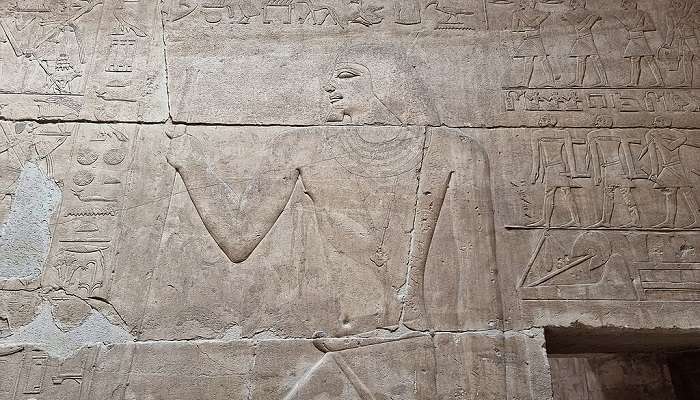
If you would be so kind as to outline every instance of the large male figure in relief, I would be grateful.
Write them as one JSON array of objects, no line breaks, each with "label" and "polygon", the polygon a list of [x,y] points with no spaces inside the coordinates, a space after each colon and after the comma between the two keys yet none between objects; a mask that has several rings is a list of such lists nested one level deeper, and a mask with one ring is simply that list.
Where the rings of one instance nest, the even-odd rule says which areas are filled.
[{"label": "large male figure in relief", "polygon": [[[440,123],[404,52],[392,47],[365,44],[348,48],[336,61],[331,78],[323,88],[329,101],[328,125],[285,132],[270,144],[268,156],[248,187],[239,194],[219,178],[214,165],[209,165],[203,141],[186,134],[172,140],[168,161],[178,171],[203,222],[215,241],[234,264],[245,261],[276,223],[299,184],[313,205],[313,218],[322,237],[324,265],[331,278],[326,289],[337,304],[336,325],[316,333],[316,347],[325,354],[314,369],[287,394],[287,399],[346,398],[337,388],[350,385],[361,399],[388,394],[390,382],[378,382],[367,369],[401,370],[412,383],[399,398],[435,399],[434,350],[428,334],[402,340],[376,338],[347,342],[337,342],[339,336],[356,335],[367,338],[367,332],[448,330],[453,329],[487,329],[497,327],[501,309],[495,287],[492,216],[487,159],[473,139],[426,126]],[[451,319],[440,317],[433,321],[424,297],[425,266],[438,220],[454,223],[453,235],[460,255],[461,275],[470,286],[461,288],[461,293],[444,293],[464,301]],[[388,360],[368,356],[390,348],[393,355],[401,353],[403,370]],[[352,361],[360,358],[379,365],[352,366]],[[327,379],[341,379],[339,386]],[[405,359],[412,363],[406,372]]]}]

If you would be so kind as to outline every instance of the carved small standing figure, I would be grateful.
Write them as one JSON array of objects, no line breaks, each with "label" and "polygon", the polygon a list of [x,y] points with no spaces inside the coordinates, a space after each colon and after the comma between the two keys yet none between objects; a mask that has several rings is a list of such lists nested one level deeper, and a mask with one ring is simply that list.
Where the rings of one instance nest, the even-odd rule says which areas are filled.
[{"label": "carved small standing figure", "polygon": [[634,167],[629,149],[629,143],[623,140],[618,133],[611,130],[613,124],[612,117],[601,115],[596,118],[595,125],[597,129],[590,132],[587,136],[588,151],[586,160],[592,163],[593,177],[593,183],[597,186],[603,186],[603,201],[601,219],[591,227],[610,227],[613,214],[615,197],[617,193],[621,194],[630,216],[630,222],[624,227],[640,227],[640,219],[638,205],[632,194],[634,172]]},{"label": "carved small standing figure", "polygon": [[645,137],[646,146],[640,154],[639,159],[641,159],[648,153],[651,166],[651,172],[649,178],[654,184],[654,188],[662,191],[665,197],[665,218],[663,222],[653,227],[660,228],[675,228],[678,208],[677,200],[679,191],[683,196],[692,217],[692,222],[684,227],[700,227],[700,209],[694,195],[692,184],[688,178],[680,153],[683,145],[700,148],[700,139],[687,135],[680,131],[671,128],[671,121],[663,117],[657,117],[654,121],[654,128],[648,131]]},{"label": "carved small standing figure", "polygon": [[695,30],[700,28],[696,20],[698,10],[694,5],[694,1],[684,0],[672,0],[670,9],[666,18],[667,27],[666,36],[661,48],[670,49],[675,46],[680,58],[679,63],[683,73],[683,79],[678,86],[683,87],[688,87],[692,86],[694,71],[693,61],[696,53],[700,47]]},{"label": "carved small standing figure", "polygon": [[651,50],[646,37],[646,32],[656,31],[656,27],[653,20],[649,14],[645,11],[638,9],[637,0],[622,0],[621,6],[623,10],[617,18],[627,31],[627,37],[628,41],[624,51],[623,57],[630,60],[630,78],[628,86],[639,86],[641,71],[641,61],[644,59],[656,82],[654,86],[663,86],[664,82],[661,72],[657,63],[655,53]]},{"label": "carved small standing figure", "polygon": [[419,24],[421,20],[420,4],[418,0],[394,0],[395,16],[395,23],[399,24],[408,25]]},{"label": "carved small standing figure", "polygon": [[520,0],[518,8],[513,12],[511,28],[513,32],[521,32],[525,34],[524,39],[515,51],[514,58],[524,58],[524,72],[522,84],[519,86],[529,87],[533,76],[535,59],[539,57],[547,73],[547,86],[554,86],[554,80],[560,77],[555,75],[542,39],[541,27],[544,21],[549,17],[550,13],[542,11],[536,9],[537,0]]},{"label": "carved small standing figure", "polygon": [[590,58],[599,80],[594,86],[608,86],[608,82],[606,73],[593,38],[592,28],[602,18],[598,15],[586,8],[586,0],[570,0],[570,10],[563,15],[562,19],[574,27],[576,37],[572,45],[570,52],[570,56],[576,58],[576,72],[574,81],[569,83],[570,86],[583,86],[586,72],[587,63]]},{"label": "carved small standing figure", "polygon": [[573,180],[575,168],[575,163],[571,141],[570,133],[563,129],[555,129],[557,121],[553,117],[543,116],[539,122],[541,129],[532,132],[531,144],[533,156],[532,161],[532,168],[530,178],[532,185],[542,181],[545,186],[545,191],[542,218],[528,226],[550,226],[555,204],[555,194],[559,191],[563,194],[563,199],[569,211],[570,220],[562,226],[580,226],[580,218],[577,205],[571,191],[572,187],[578,187]]}]

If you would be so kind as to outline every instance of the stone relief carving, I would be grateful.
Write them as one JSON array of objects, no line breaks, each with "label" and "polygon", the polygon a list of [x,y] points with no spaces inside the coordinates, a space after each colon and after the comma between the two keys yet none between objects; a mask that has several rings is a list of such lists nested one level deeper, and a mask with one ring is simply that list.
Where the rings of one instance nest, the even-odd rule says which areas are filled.
[{"label": "stone relief carving", "polygon": [[[92,88],[104,85],[110,74],[117,73],[121,75],[129,74],[131,79],[146,79],[147,58],[153,42],[147,40],[154,27],[146,26],[148,14],[155,14],[156,8],[137,2],[118,0],[95,0],[90,1],[46,2],[11,2],[0,11],[0,54],[1,70],[4,78],[0,90],[0,96],[12,96],[13,101],[8,112],[15,118],[29,118],[35,116],[49,120],[74,120],[88,117],[96,101],[92,94]],[[144,114],[134,110],[131,119],[142,119]],[[133,65],[140,60],[145,64],[140,66]],[[103,53],[108,54],[104,60]]]},{"label": "stone relief carving", "polygon": [[[390,3],[382,1],[332,1],[325,4],[317,4],[311,1],[267,1],[243,0],[239,2],[227,1],[209,2],[172,0],[168,2],[164,10],[170,23],[177,23],[188,18],[201,20],[211,25],[217,25],[228,22],[245,25],[250,24],[258,24],[258,15],[262,24],[271,24],[275,22],[290,26],[295,19],[301,25],[305,25],[310,19],[312,26],[320,27],[325,26],[346,29],[349,23],[354,22],[365,27],[371,27],[379,24],[386,19],[400,25],[421,27],[426,21],[423,16],[432,4],[441,18],[435,19],[431,14],[429,21],[434,19],[435,29],[473,30],[487,26],[486,4],[479,0],[471,0],[466,7],[454,2],[444,1],[442,5],[411,0],[397,0]],[[474,16],[481,18],[467,18]]]},{"label": "stone relief carving", "polygon": [[13,0],[0,5],[0,156],[0,372],[0,399],[156,399],[167,395],[190,399],[550,399],[559,388],[549,380],[567,367],[550,372],[544,329],[649,329],[657,332],[698,330],[694,309],[700,300],[699,209],[696,188],[700,183],[696,61],[698,16],[696,1],[604,0],[214,0],[60,0]]},{"label": "stone relief carving", "polygon": [[[599,113],[620,114],[619,120],[645,118],[645,125],[651,127],[656,113],[674,113],[692,115],[697,109],[697,96],[693,82],[693,53],[696,46],[697,9],[693,1],[668,1],[668,10],[657,9],[660,4],[641,0],[613,2],[577,1],[563,3],[527,1],[516,4],[493,2],[491,15],[506,15],[509,9],[512,14],[514,61],[510,72],[505,74],[502,96],[506,111],[518,116],[533,112],[531,126],[542,115],[537,112],[558,111],[573,119],[578,114],[587,126]],[[523,63],[525,69],[520,69],[519,63]]]},{"label": "stone relief carving", "polygon": [[529,259],[517,280],[518,295],[524,300],[605,300],[649,302],[697,301],[694,254],[698,216],[694,179],[689,175],[695,170],[693,154],[698,147],[693,132],[673,129],[669,119],[660,116],[655,119],[653,129],[614,129],[614,119],[609,115],[598,115],[593,130],[555,128],[557,118],[550,116],[541,118],[545,129],[531,130],[532,171],[528,181],[545,192],[540,218],[536,207],[531,210],[529,196],[521,197],[529,206],[522,209],[536,221],[520,225],[507,225],[508,230],[533,233]]},{"label": "stone relief carving", "polygon": [[[270,145],[271,153],[246,188],[239,192],[222,180],[216,166],[209,163],[205,143],[186,133],[172,138],[168,162],[177,170],[206,229],[231,263],[241,263],[247,260],[269,233],[292,198],[295,187],[301,186],[311,208],[300,211],[315,224],[321,237],[321,254],[314,261],[320,263],[328,280],[324,291],[333,293],[335,321],[326,331],[316,331],[315,346],[325,354],[311,371],[285,398],[314,397],[335,389],[315,380],[340,371],[362,398],[370,398],[378,391],[366,380],[370,378],[346,360],[344,356],[364,357],[380,347],[404,353],[420,351],[410,369],[426,377],[416,377],[417,398],[431,398],[435,396],[434,368],[420,360],[432,359],[429,338],[419,334],[415,339],[369,338],[354,343],[332,338],[337,335],[368,334],[377,329],[410,329],[418,332],[434,329],[424,297],[427,259],[438,220],[444,212],[483,226],[483,233],[469,232],[460,240],[485,246],[485,252],[464,258],[464,268],[485,286],[492,271],[488,266],[493,259],[489,252],[489,214],[488,163],[474,141],[466,137],[404,124],[411,123],[427,124],[436,115],[428,103],[418,97],[386,100],[374,91],[374,75],[387,66],[373,61],[367,45],[352,46],[339,56],[325,89],[328,94],[329,121],[345,125],[283,133]],[[467,319],[472,323],[485,329],[498,326],[499,313],[494,290],[487,290],[472,300],[482,308]],[[393,127],[371,127],[362,124],[405,125]],[[328,186],[330,181],[343,182],[342,188]],[[452,197],[450,210],[443,209],[447,197]],[[417,81],[394,82],[399,88]],[[421,350],[408,350],[414,342]]]}]

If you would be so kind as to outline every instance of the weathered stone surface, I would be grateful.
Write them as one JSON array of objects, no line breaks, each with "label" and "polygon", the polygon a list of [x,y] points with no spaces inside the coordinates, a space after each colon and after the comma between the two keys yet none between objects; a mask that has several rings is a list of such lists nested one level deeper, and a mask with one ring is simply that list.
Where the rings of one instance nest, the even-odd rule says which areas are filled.
[{"label": "weathered stone surface", "polygon": [[700,185],[700,88],[695,72],[700,46],[700,4],[694,0],[389,0],[59,0],[12,0],[0,2],[0,377],[0,400],[131,400],[160,399],[401,400],[698,399],[697,351],[700,346],[700,210],[696,190]]},{"label": "weathered stone surface", "polygon": [[61,1],[8,1],[0,5],[0,75],[0,108],[5,119],[17,119],[120,121],[163,121],[168,118],[166,76],[159,2],[118,0]]},{"label": "weathered stone surface", "polygon": [[508,153],[509,158],[491,158],[494,187],[506,188],[496,199],[496,223],[499,239],[514,251],[499,252],[502,278],[503,298],[513,317],[509,321],[511,327],[573,324],[646,328],[696,328],[697,278],[697,228],[698,208],[694,189],[698,183],[696,171],[700,157],[695,146],[695,132],[665,127],[658,118],[659,128],[611,129],[602,123],[608,118],[600,118],[600,127],[571,129],[551,127],[503,130],[476,135],[488,152]]},{"label": "weathered stone surface", "polygon": [[[618,126],[651,126],[657,113],[667,113],[676,126],[690,128],[698,126],[699,96],[693,82],[692,54],[697,38],[691,34],[695,21],[683,21],[684,5],[667,10],[659,2],[642,0],[626,3],[597,0],[581,1],[499,1],[429,2],[412,24],[402,23],[391,13],[405,1],[353,2],[270,3],[268,17],[259,14],[240,24],[239,14],[230,18],[225,7],[210,7],[192,2],[189,8],[174,1],[165,26],[172,113],[175,120],[210,123],[307,125],[323,123],[328,113],[326,88],[336,81],[333,71],[340,64],[359,64],[365,80],[371,81],[375,96],[398,114],[394,123],[445,124],[452,126],[535,126],[544,113],[557,113],[561,126],[593,126],[598,113],[614,114]],[[368,16],[372,7],[383,7],[375,24],[357,22],[360,15]],[[430,119],[415,111],[427,105],[431,113]],[[359,94],[340,90],[349,102]],[[321,19],[332,9],[338,23],[332,18]],[[432,99],[424,106],[415,96]],[[307,3],[320,10],[309,13]],[[399,114],[410,109],[410,116]]]}]

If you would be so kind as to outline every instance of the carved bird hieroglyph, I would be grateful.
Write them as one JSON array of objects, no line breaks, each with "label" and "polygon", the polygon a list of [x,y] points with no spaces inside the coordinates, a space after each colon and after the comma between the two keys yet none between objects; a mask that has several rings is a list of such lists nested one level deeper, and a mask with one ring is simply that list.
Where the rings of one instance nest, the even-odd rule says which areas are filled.
[{"label": "carved bird hieroglyph", "polygon": [[439,0],[430,0],[425,8],[428,9],[431,5],[435,7],[435,10],[447,16],[444,19],[439,21],[440,24],[454,24],[459,23],[459,16],[469,16],[474,15],[474,12],[466,9],[453,6],[447,6],[439,4]]}]

